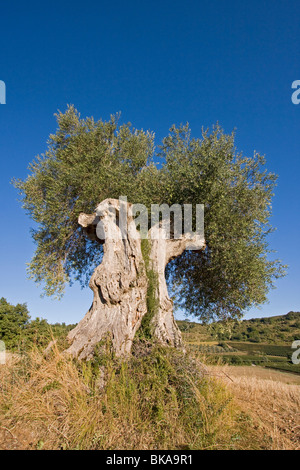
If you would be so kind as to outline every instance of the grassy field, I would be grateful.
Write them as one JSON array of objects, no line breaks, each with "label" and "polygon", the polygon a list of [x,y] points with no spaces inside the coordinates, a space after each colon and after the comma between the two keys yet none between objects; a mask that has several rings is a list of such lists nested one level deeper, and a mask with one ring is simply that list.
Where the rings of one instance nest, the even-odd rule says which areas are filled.
[{"label": "grassy field", "polygon": [[204,325],[188,322],[179,322],[187,348],[194,356],[208,364],[209,373],[221,380],[233,394],[239,407],[247,414],[250,423],[254,423],[261,435],[270,438],[268,449],[300,449],[300,365],[291,363],[291,356],[294,351],[291,347],[293,341],[300,339],[300,312],[291,312],[286,315],[271,318],[248,320],[224,323],[220,322],[209,325]]},{"label": "grassy field", "polygon": [[[215,377],[206,375],[202,365],[193,359],[169,348],[165,349],[153,346],[150,351],[148,346],[138,358],[134,356],[126,361],[119,361],[109,354],[98,356],[92,363],[77,362],[64,356],[57,349],[49,358],[36,351],[22,356],[12,355],[8,364],[0,366],[0,449],[6,449],[194,449],[233,449],[255,447],[260,448],[268,443],[257,438],[253,440],[254,427],[248,434],[244,415],[235,404],[232,393]],[[242,439],[236,440],[238,434]]]},{"label": "grassy field", "polygon": [[93,362],[79,363],[63,355],[57,350],[48,358],[36,350],[21,356],[17,354],[10,355],[7,364],[0,367],[0,449],[131,449],[228,449],[232,450],[247,449],[295,448],[296,444],[293,440],[282,439],[262,426],[260,419],[243,405],[240,394],[242,388],[232,387],[225,374],[220,372],[220,368],[208,368],[189,355],[185,355],[170,348],[155,347],[145,349],[145,354],[125,361],[116,360],[109,354],[97,357]]},{"label": "grassy field", "polygon": [[277,382],[289,385],[300,385],[300,375],[274,370],[259,366],[252,367],[244,366],[230,366],[226,365],[224,366],[209,366],[209,369],[213,371],[216,370],[216,371],[220,370],[225,376],[225,372],[229,376],[229,380],[241,377],[255,378],[256,379]]},{"label": "grassy field", "polygon": [[[296,374],[300,374],[300,365],[292,363],[291,356],[294,351],[291,347],[293,342],[300,338],[300,312],[290,312],[289,314],[281,316],[261,319],[245,320],[238,322],[234,321],[213,323],[210,325],[203,325],[186,321],[179,321],[178,323],[188,348],[193,353],[206,358],[206,362],[213,364],[221,363],[231,365],[259,365],[267,368],[271,368]],[[240,337],[239,341],[235,340]]]},{"label": "grassy field", "polygon": [[223,366],[210,366],[210,370],[212,374],[220,378],[232,392],[240,407],[258,427],[263,435],[270,437],[270,442],[269,449],[272,450],[300,449],[300,376],[259,367]]},{"label": "grassy field", "polygon": [[[48,325],[35,324],[36,332],[29,347],[16,349],[7,355],[7,363],[0,366],[0,449],[68,449],[113,450],[162,449],[166,450],[219,449],[233,450],[248,449],[300,449],[300,367],[290,363],[291,344],[248,340],[236,341],[236,327],[231,327],[229,337],[224,339],[228,333],[227,325],[217,324],[206,326],[188,322],[178,322],[183,333],[187,354],[141,341],[130,359],[121,361],[113,357],[107,344],[107,354],[97,354],[92,362],[78,362],[62,354],[66,327],[59,326],[59,340],[51,354],[46,356],[42,353],[45,340],[43,333]],[[293,330],[293,340],[299,337],[298,329],[290,325],[297,324],[298,313],[276,318],[277,325],[289,324]],[[271,334],[264,330],[261,335],[264,339]]]},{"label": "grassy field", "polygon": [[299,428],[300,377],[256,367],[205,366],[190,355],[185,355],[170,348],[154,347],[138,357],[134,356],[126,361],[115,360],[110,354],[96,357],[93,362],[79,363],[63,355],[57,350],[49,357],[45,357],[37,350],[25,355],[10,354],[7,364],[0,367],[0,449],[83,449],[98,450],[173,449],[177,450],[208,449],[240,450],[245,449],[298,449],[300,444]]}]

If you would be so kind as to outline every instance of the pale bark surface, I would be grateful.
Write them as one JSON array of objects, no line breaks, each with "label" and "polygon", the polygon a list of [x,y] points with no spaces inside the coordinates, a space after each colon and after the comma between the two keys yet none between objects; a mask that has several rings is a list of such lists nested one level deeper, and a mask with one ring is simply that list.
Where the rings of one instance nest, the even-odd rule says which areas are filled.
[{"label": "pale bark surface", "polygon": [[[107,199],[97,206],[95,215],[80,214],[79,223],[90,238],[95,239],[102,243],[104,252],[102,262],[95,270],[90,281],[90,287],[93,291],[94,297],[92,305],[86,315],[68,335],[70,346],[66,352],[80,359],[92,359],[95,346],[109,337],[116,355],[120,356],[130,354],[133,340],[147,312],[147,295],[148,283],[147,270],[151,269],[156,275],[157,282],[155,287],[157,302],[157,307],[150,321],[154,336],[160,343],[183,349],[182,337],[173,315],[173,303],[168,294],[165,276],[165,266],[173,258],[178,256],[191,245],[191,240],[184,236],[177,240],[166,240],[163,227],[155,227],[149,230],[148,237],[150,245],[149,256],[146,267],[142,252],[140,235],[135,226],[131,210],[131,204],[123,201],[122,204],[126,204],[127,222],[127,231],[126,236],[122,238],[120,230],[113,215],[114,210],[120,215],[120,200]],[[204,241],[197,240],[198,248],[204,249]]]},{"label": "pale bark surface", "polygon": [[[183,345],[181,333],[175,321],[173,313],[173,301],[169,298],[165,275],[165,267],[171,260],[181,255],[186,249],[192,245],[191,239],[184,236],[180,239],[168,239],[166,231],[163,226],[153,227],[149,232],[149,237],[151,240],[151,254],[150,256],[152,268],[157,274],[158,278],[157,292],[157,296],[159,303],[157,314],[153,319],[154,335],[161,343],[170,345],[174,347],[183,349]],[[199,248],[203,249],[205,245],[203,240],[197,240]]]}]

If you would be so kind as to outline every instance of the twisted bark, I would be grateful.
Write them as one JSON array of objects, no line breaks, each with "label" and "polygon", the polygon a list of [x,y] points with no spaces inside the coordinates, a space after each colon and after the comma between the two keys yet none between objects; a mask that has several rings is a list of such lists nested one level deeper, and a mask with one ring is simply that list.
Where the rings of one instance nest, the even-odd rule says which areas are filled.
[{"label": "twisted bark", "polygon": [[[182,337],[173,315],[173,303],[168,294],[165,276],[165,266],[173,258],[178,256],[191,245],[191,241],[186,235],[177,240],[166,239],[166,231],[162,225],[151,228],[148,233],[148,250],[146,259],[142,252],[142,245],[140,235],[136,228],[132,213],[132,204],[114,199],[107,199],[97,206],[96,213],[90,215],[80,214],[79,223],[89,237],[102,243],[104,252],[102,262],[95,270],[91,278],[89,285],[94,294],[93,303],[86,315],[68,335],[70,346],[66,352],[80,359],[88,359],[92,358],[95,346],[109,335],[116,355],[120,356],[130,354],[133,340],[143,321],[147,319],[153,335],[160,343],[183,349]],[[125,204],[127,222],[125,235],[119,227],[118,220],[122,215],[122,209],[121,204]],[[155,307],[149,313],[149,292],[150,288],[156,301]],[[197,240],[199,250],[204,248],[204,241]]]}]

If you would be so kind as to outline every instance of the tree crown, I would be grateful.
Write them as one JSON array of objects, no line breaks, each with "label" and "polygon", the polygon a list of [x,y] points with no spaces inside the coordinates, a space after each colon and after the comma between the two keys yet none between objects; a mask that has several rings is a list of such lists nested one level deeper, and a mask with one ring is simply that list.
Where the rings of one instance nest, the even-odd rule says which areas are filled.
[{"label": "tree crown", "polygon": [[157,154],[162,164],[155,166],[153,159],[155,153],[153,133],[135,129],[129,124],[119,125],[119,116],[112,116],[108,122],[96,121],[92,118],[81,119],[79,114],[73,106],[69,106],[65,113],[60,112],[56,115],[58,126],[56,133],[50,136],[47,151],[31,163],[29,176],[24,180],[13,180],[21,194],[23,206],[38,226],[32,233],[36,246],[36,252],[29,266],[29,275],[39,283],[43,282],[46,295],[62,295],[65,283],[76,280],[85,286],[94,268],[101,260],[101,246],[85,236],[77,221],[80,212],[93,212],[98,203],[107,198],[118,198],[123,195],[132,203],[142,203],[148,208],[153,204],[192,204],[201,203],[205,205],[205,236],[207,247],[201,252],[186,251],[178,258],[168,264],[167,277],[175,299],[187,312],[206,320],[216,317],[239,317],[245,309],[265,302],[268,290],[273,286],[273,281],[284,274],[284,266],[277,260],[271,262],[268,258],[269,249],[266,238],[272,229],[269,220],[271,213],[271,203],[277,176],[265,170],[265,159],[256,152],[251,159],[237,152],[234,143],[234,133],[227,135],[217,124],[211,131],[203,129],[201,138],[192,138],[188,125],[172,126],[169,134],[158,148]]}]

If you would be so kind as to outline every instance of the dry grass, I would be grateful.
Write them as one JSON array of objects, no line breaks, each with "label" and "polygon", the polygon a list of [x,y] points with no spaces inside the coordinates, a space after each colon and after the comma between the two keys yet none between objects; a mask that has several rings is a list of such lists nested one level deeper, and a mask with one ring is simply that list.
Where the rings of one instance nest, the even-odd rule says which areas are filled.
[{"label": "dry grass", "polygon": [[129,449],[268,449],[297,448],[299,444],[299,387],[250,377],[233,377],[234,382],[224,377],[224,369],[212,370],[207,375],[199,363],[171,349],[154,348],[143,355],[121,362],[108,355],[100,356],[92,363],[78,363],[64,356],[57,350],[47,359],[37,351],[23,357],[11,356],[6,366],[0,366],[0,449]]},{"label": "dry grass", "polygon": [[195,364],[179,353],[170,349],[162,350],[158,348],[146,356],[121,363],[111,358],[103,357],[92,363],[78,363],[63,356],[57,350],[49,359],[36,351],[23,358],[12,357],[8,365],[0,367],[0,449],[188,449],[234,449],[240,447],[240,434],[243,415],[237,415],[231,393],[218,381],[201,375]]},{"label": "dry grass", "polygon": [[210,367],[211,374],[219,376],[232,392],[238,401],[241,408],[251,416],[262,436],[270,436],[270,443],[268,447],[271,450],[300,450],[300,392],[299,377],[275,371],[266,370],[260,368],[219,366],[217,367]]}]

